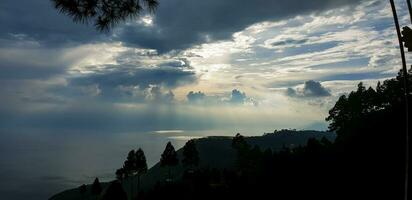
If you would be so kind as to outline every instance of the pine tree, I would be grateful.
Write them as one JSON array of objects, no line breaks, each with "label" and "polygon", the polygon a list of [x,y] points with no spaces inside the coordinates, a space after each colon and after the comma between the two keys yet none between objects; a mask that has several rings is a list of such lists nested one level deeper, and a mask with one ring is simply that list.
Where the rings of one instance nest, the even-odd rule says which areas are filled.
[{"label": "pine tree", "polygon": [[123,169],[126,176],[129,177],[130,183],[130,196],[132,200],[134,194],[133,187],[134,189],[133,182],[133,178],[137,170],[136,163],[136,154],[134,150],[131,150],[128,154],[126,161],[124,163]]},{"label": "pine tree", "polygon": [[121,182],[122,182],[125,175],[124,176],[125,171],[124,173],[124,168],[119,168],[118,170],[117,168],[115,175],[116,173],[116,179]]},{"label": "pine tree", "polygon": [[136,170],[138,181],[138,192],[140,192],[140,176],[145,173],[147,172],[148,166],[147,168],[147,163],[146,158],[144,152],[140,147],[135,153],[136,163]]},{"label": "pine tree", "polygon": [[144,0],[140,1],[120,0],[112,0],[108,1],[102,0],[75,0],[52,0],[56,9],[61,13],[71,16],[74,22],[83,23],[93,22],[97,30],[104,31],[110,30],[114,26],[120,22],[126,21],[126,19],[138,17],[140,13],[146,10],[152,13],[156,8],[158,4],[158,0]]},{"label": "pine tree", "polygon": [[168,167],[168,180],[170,181],[172,180],[171,173],[171,167],[175,166],[179,163],[178,162],[177,154],[173,146],[170,142],[168,142],[164,151],[161,156],[160,163],[161,167]]},{"label": "pine tree", "polygon": [[198,152],[196,146],[195,140],[189,140],[185,145],[183,148],[183,158],[182,162],[184,166],[191,167],[198,166],[199,160]]}]

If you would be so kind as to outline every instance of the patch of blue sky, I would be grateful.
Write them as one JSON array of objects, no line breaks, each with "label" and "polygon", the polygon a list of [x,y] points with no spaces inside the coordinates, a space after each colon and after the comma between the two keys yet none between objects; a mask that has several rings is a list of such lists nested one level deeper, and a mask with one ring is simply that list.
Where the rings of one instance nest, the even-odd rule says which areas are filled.
[{"label": "patch of blue sky", "polygon": [[321,43],[313,44],[304,44],[298,47],[296,47],[286,48],[284,52],[279,55],[281,57],[295,56],[296,55],[305,54],[309,53],[326,51],[327,50],[335,47],[338,46],[339,42],[335,41],[330,42]]},{"label": "patch of blue sky", "polygon": [[319,78],[320,81],[329,81],[348,80],[357,80],[376,79],[391,78],[395,76],[396,75],[395,73],[391,74],[387,73],[382,73],[378,71],[376,72],[367,72],[347,73],[343,73],[331,75],[329,75]]},{"label": "patch of blue sky", "polygon": [[326,69],[345,68],[354,68],[359,67],[359,68],[363,67],[368,66],[370,58],[363,57],[361,58],[356,58],[348,60],[349,61],[336,62],[324,64],[315,65],[309,66],[310,68],[315,69]]},{"label": "patch of blue sky", "polygon": [[392,28],[393,26],[393,19],[389,18],[388,19],[374,20],[368,21],[364,21],[357,23],[357,26],[362,27],[371,27],[373,30],[381,32],[387,30],[385,29]]}]

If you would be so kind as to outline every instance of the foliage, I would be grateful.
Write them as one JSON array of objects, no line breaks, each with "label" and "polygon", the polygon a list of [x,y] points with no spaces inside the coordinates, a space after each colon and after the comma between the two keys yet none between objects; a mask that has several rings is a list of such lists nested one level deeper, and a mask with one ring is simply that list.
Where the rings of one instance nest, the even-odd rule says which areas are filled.
[{"label": "foliage", "polygon": [[171,142],[168,142],[164,151],[161,156],[160,163],[160,164],[162,167],[167,166],[174,166],[178,164],[178,161],[177,154]]},{"label": "foliage", "polygon": [[133,179],[137,174],[138,182],[138,193],[140,189],[140,176],[145,173],[146,173],[148,168],[146,158],[144,152],[140,147],[137,151],[133,150],[131,150],[128,154],[127,158],[124,162],[124,164],[122,168],[116,170],[116,179],[119,181],[123,181],[124,178],[128,178],[129,177],[131,181],[130,188],[132,197],[134,195],[133,188],[134,188],[133,183]]},{"label": "foliage", "polygon": [[171,183],[172,179],[171,167],[176,166],[179,162],[177,156],[177,154],[171,142],[168,142],[164,151],[161,156],[160,162],[160,166],[163,167],[168,167],[168,177],[167,181]]},{"label": "foliage", "polygon": [[412,29],[407,26],[406,26],[401,29],[403,29],[401,33],[402,33],[402,41],[403,41],[406,48],[408,48],[408,51],[411,52],[412,50]]},{"label": "foliage", "polygon": [[198,152],[196,148],[196,145],[195,140],[189,140],[185,145],[183,148],[183,157],[182,161],[183,165],[190,167],[194,166],[198,166],[199,162],[199,157]]},{"label": "foliage", "polygon": [[[336,131],[339,139],[350,135],[351,130],[360,126],[363,119],[372,117],[374,115],[378,115],[401,112],[404,107],[405,99],[404,97],[403,74],[401,70],[394,79],[385,80],[382,85],[379,81],[375,90],[370,87],[367,90],[360,82],[357,90],[350,93],[348,96],[342,95],[336,103],[334,107],[329,111],[329,116],[325,119],[331,122],[329,127],[331,131]],[[412,67],[408,74],[408,78],[409,84],[412,80],[412,76],[410,74]],[[408,91],[412,91],[411,83],[408,86]]]},{"label": "foliage", "polygon": [[125,20],[129,18],[134,18],[138,16],[145,8],[151,12],[155,10],[158,4],[158,0],[52,0],[54,6],[59,12],[67,15],[71,17],[75,22],[86,23],[92,21],[97,29],[101,31],[108,30],[120,22]]}]

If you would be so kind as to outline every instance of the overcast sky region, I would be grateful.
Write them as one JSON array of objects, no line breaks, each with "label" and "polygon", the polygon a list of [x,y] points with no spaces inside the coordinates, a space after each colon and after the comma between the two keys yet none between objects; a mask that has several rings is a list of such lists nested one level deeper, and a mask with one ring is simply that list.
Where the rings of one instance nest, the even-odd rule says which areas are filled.
[{"label": "overcast sky region", "polygon": [[[263,1],[216,0],[206,1],[181,0],[161,1],[156,13],[151,15],[142,13],[140,18],[126,21],[107,33],[98,33],[92,25],[74,24],[68,16],[58,14],[49,1],[37,0],[18,2],[11,0],[3,0],[0,4],[1,19],[0,46],[0,91],[2,98],[0,108],[0,129],[87,131],[87,130],[111,132],[172,129],[187,130],[226,129],[236,131],[262,132],[279,128],[296,128],[327,129],[324,119],[337,97],[353,89],[361,81],[370,84],[395,75],[399,68],[398,50],[389,5],[386,1],[371,0]],[[407,14],[401,11],[402,20],[407,21]]]},{"label": "overcast sky region", "polygon": [[[116,134],[151,133],[146,139],[169,134],[167,139],[183,141],[189,138],[210,135],[233,135],[238,132],[248,135],[256,135],[282,128],[326,130],[328,125],[325,121],[329,110],[340,96],[354,90],[359,82],[374,86],[379,80],[394,77],[401,67],[398,45],[389,2],[382,0],[254,0],[159,0],[159,5],[155,14],[141,13],[140,17],[119,24],[108,32],[97,32],[92,25],[74,23],[70,17],[58,13],[50,0],[0,0],[0,137],[3,142],[1,149],[11,151],[13,142],[34,139],[33,134],[43,133],[47,136],[72,138],[102,136],[97,142],[102,145]],[[406,25],[409,19],[403,1],[396,0],[401,23]],[[26,134],[30,135],[29,139],[19,138]],[[53,139],[41,139],[44,144]],[[4,156],[0,162],[7,163]]]}]

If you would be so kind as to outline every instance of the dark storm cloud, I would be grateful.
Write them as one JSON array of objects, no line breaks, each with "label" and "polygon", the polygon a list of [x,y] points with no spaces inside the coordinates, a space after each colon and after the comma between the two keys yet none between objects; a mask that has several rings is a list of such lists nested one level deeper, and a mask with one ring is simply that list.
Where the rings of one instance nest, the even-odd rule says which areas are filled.
[{"label": "dark storm cloud", "polygon": [[54,9],[50,0],[21,0],[17,1],[13,0],[2,0],[0,3],[0,25],[1,29],[0,34],[0,46],[14,46],[16,41],[16,34],[48,46],[58,46],[67,45],[71,43],[75,44],[97,40],[105,36],[104,35],[97,33],[92,26],[88,26],[80,24],[73,23],[69,17],[60,14]]},{"label": "dark storm cloud", "polygon": [[150,85],[160,85],[164,86],[168,88],[173,88],[178,86],[182,84],[191,83],[196,80],[195,73],[192,71],[188,71],[174,68],[170,67],[148,68],[138,67],[132,68],[128,68],[124,71],[121,66],[116,71],[116,66],[113,66],[114,71],[103,73],[96,73],[84,76],[74,78],[70,79],[70,85],[88,85],[97,84],[101,87],[114,87],[122,85],[125,86],[135,86],[137,85],[142,88],[146,88]]},{"label": "dark storm cloud", "polygon": [[96,96],[108,100],[128,100],[139,101],[150,100],[154,102],[171,102],[174,98],[174,94],[170,90],[179,86],[196,82],[197,78],[195,72],[190,70],[190,66],[184,67],[168,66],[162,65],[163,66],[142,67],[127,65],[105,65],[104,68],[105,68],[104,72],[98,72],[75,77],[68,78],[68,85],[64,86],[60,86],[50,89],[53,93],[69,97],[84,96]]},{"label": "dark storm cloud", "polygon": [[317,97],[326,96],[330,96],[330,94],[328,90],[322,86],[320,82],[312,81],[314,80],[310,80],[305,82],[303,90],[303,94],[306,96],[312,96]]},{"label": "dark storm cloud", "polygon": [[68,66],[75,62],[68,57],[63,56],[64,52],[60,49],[53,49],[25,48],[0,48],[0,80],[13,79],[43,79],[60,74],[64,74]]},{"label": "dark storm cloud", "polygon": [[9,62],[0,62],[0,78],[1,80],[10,79],[28,79],[47,78],[53,76],[57,74],[60,74],[65,72],[65,68],[56,66],[54,67],[52,66],[48,67],[30,64],[25,64]]},{"label": "dark storm cloud", "polygon": [[313,12],[317,12],[345,5],[352,5],[363,0],[314,0],[310,1],[294,0],[258,0],[254,1],[246,0],[210,0],[206,1],[196,0],[170,0],[166,1],[161,1],[157,11],[153,26],[135,25],[128,25],[121,28],[117,38],[129,45],[134,45],[158,50],[160,53],[178,49],[185,49],[197,44],[215,40],[230,39],[233,33],[240,31],[249,26],[255,23],[270,20],[279,20],[288,18]]},{"label": "dark storm cloud", "polygon": [[120,24],[115,32],[115,38],[97,32],[92,25],[77,24],[73,22],[70,17],[58,13],[53,7],[50,0],[25,0],[21,1],[9,0],[1,0],[0,5],[0,42],[1,46],[15,45],[16,34],[48,46],[57,46],[92,42],[97,41],[108,41],[114,39],[123,42],[127,45],[155,49],[160,53],[188,48],[194,45],[216,40],[230,39],[233,33],[242,30],[248,26],[255,23],[268,20],[279,20],[313,12],[317,12],[344,5],[351,5],[363,0],[314,0],[310,1],[292,0],[285,1],[281,0],[258,0],[254,1],[246,0],[210,0],[206,1],[196,0],[169,0],[161,1],[156,13],[153,26],[149,26],[139,23]]},{"label": "dark storm cloud", "polygon": [[314,80],[309,80],[304,83],[304,85],[303,89],[299,90],[300,89],[296,90],[292,88],[288,88],[286,92],[288,96],[295,97],[322,97],[329,96],[331,95],[329,91],[324,87],[322,86],[320,82],[312,81]]}]

